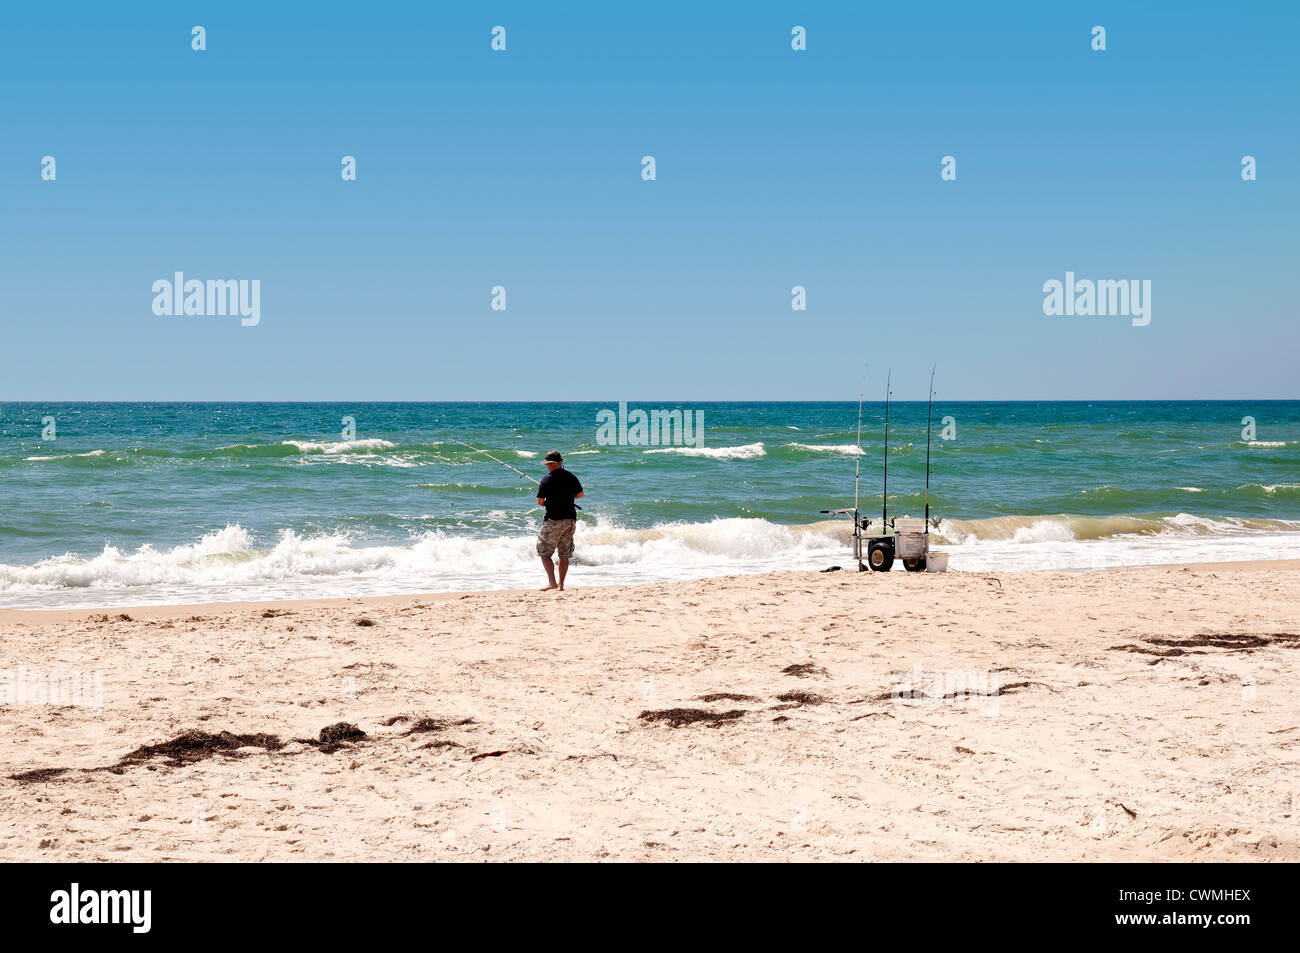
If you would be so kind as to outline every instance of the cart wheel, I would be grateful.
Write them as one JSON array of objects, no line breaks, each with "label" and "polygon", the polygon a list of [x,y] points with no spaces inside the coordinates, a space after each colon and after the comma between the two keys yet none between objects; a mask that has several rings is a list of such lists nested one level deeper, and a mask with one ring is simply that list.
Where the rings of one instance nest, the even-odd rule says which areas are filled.
[{"label": "cart wheel", "polygon": [[873,571],[890,571],[894,560],[894,549],[887,543],[878,541],[870,544],[868,554],[868,563]]},{"label": "cart wheel", "polygon": [[910,572],[923,572],[926,567],[926,561],[924,557],[908,558],[903,560],[904,569]]}]

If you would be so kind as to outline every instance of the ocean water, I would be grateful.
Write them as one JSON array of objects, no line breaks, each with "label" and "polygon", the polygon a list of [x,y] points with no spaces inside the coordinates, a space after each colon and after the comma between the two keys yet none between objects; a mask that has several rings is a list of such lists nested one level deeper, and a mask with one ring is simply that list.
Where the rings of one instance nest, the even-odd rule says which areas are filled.
[{"label": "ocean water", "polygon": [[[0,404],[0,607],[45,608],[507,588],[541,584],[533,542],[540,516],[531,482],[453,441],[466,441],[539,478],[545,451],[558,448],[586,487],[571,583],[583,586],[850,564],[848,518],[821,516],[819,510],[853,505],[855,462],[861,465],[860,504],[867,515],[880,512],[883,403],[864,406],[861,459],[856,449],[857,403],[634,403],[631,410],[680,409],[703,414],[703,445],[610,446],[597,416],[617,403],[298,404],[131,403]],[[1300,556],[1300,401],[991,403],[935,401],[929,499],[952,570],[1065,569]],[[926,404],[896,401],[890,407],[889,515],[920,515],[925,507]],[[355,419],[355,433],[343,433],[345,416]]]}]

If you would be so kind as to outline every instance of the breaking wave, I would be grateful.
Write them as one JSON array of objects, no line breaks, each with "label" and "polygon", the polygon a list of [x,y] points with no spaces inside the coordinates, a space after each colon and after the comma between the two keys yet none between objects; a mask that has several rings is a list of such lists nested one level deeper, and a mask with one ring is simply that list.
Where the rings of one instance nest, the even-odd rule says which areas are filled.
[{"label": "breaking wave", "polygon": [[1096,516],[1063,514],[1040,516],[1009,516],[970,520],[944,520],[936,534],[941,541],[955,543],[999,541],[1023,542],[1104,540],[1122,536],[1149,536],[1160,534],[1179,536],[1225,536],[1245,533],[1300,532],[1300,521],[1254,518],[1212,518],[1180,513],[1171,516],[1149,515],[1124,515]]},{"label": "breaking wave", "polygon": [[854,444],[838,445],[813,445],[798,443],[789,443],[787,447],[811,452],[828,453],[837,453],[853,456],[866,452]]},{"label": "breaking wave", "polygon": [[1259,484],[1253,483],[1240,486],[1237,489],[1264,495],[1270,497],[1278,496],[1300,498],[1300,484]]},{"label": "breaking wave", "polygon": [[[393,542],[364,542],[342,533],[306,535],[288,529],[264,539],[235,524],[168,549],[144,545],[131,552],[110,543],[95,555],[66,554],[27,565],[0,565],[0,606],[31,608],[335,597],[368,594],[521,588],[534,585],[538,571],[532,531],[483,535],[438,529]],[[1088,516],[1065,514],[942,521],[931,543],[950,552],[952,570],[1019,569],[1076,569],[1241,559],[1300,558],[1300,521],[1253,518],[1212,518],[1183,514]],[[647,528],[625,528],[602,518],[579,523],[575,561],[584,585],[635,583],[850,564],[851,521],[839,519],[787,526],[761,519],[719,518],[703,522],[667,522]]]},{"label": "breaking wave", "polygon": [[335,441],[302,441],[290,440],[282,441],[281,445],[290,446],[305,454],[336,454],[366,452],[394,448],[398,444],[382,439],[372,438],[370,439]]},{"label": "breaking wave", "polygon": [[102,449],[99,449],[88,452],[52,455],[34,456],[29,456],[23,459],[29,462],[39,462],[78,458],[93,458],[102,456],[107,452]]},{"label": "breaking wave", "polygon": [[718,459],[752,459],[762,457],[766,455],[764,444],[760,442],[740,446],[728,447],[694,447],[690,446],[657,448],[643,451],[648,454],[673,453],[685,456]]},{"label": "breaking wave", "polygon": [[[337,596],[361,594],[513,588],[531,585],[538,571],[534,534],[479,536],[436,529],[398,543],[366,545],[343,534],[304,535],[284,529],[272,540],[260,541],[240,525],[229,525],[190,544],[160,550],[146,544],[131,552],[107,543],[98,554],[87,557],[70,553],[26,566],[0,565],[0,604],[12,607],[48,607],[50,603],[91,605],[163,603]],[[701,523],[668,523],[645,529],[625,529],[603,521],[578,524],[576,564],[598,572],[597,583],[638,582],[768,570],[780,559],[823,556],[840,548],[836,525],[785,526],[758,519],[730,518]]]}]

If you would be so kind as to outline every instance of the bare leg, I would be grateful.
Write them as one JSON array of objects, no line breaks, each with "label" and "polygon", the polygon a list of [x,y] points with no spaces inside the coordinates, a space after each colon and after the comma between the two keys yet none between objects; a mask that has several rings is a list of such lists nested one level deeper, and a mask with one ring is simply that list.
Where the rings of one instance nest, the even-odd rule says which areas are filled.
[{"label": "bare leg", "polygon": [[558,586],[559,590],[563,591],[569,564],[569,558],[562,556],[559,559]]},{"label": "bare leg", "polygon": [[[554,562],[550,556],[542,556],[541,560],[548,576],[549,584],[541,589],[541,591],[547,591],[553,589],[562,588],[562,583],[558,586],[556,580]],[[561,562],[561,580],[563,577],[563,572],[567,561],[562,559]]]}]

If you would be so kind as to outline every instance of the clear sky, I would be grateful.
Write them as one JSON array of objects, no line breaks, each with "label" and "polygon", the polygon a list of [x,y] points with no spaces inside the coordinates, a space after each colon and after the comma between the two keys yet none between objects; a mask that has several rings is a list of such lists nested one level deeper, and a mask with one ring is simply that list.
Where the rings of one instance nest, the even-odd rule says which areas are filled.
[{"label": "clear sky", "polygon": [[[1289,3],[525,3],[223,3],[5,3],[0,18],[0,400],[854,399],[863,360],[920,383],[934,361],[946,399],[1297,398],[1300,379],[1300,6]],[[179,270],[189,278],[261,280],[261,325],[246,328],[230,317],[156,317],[151,284]],[[1152,281],[1151,325],[1134,328],[1126,317],[1045,317],[1043,282],[1077,276]],[[940,181],[942,156],[956,156],[957,180]],[[1241,180],[1242,156],[1256,156],[1258,181]],[[807,311],[790,309],[792,286],[807,287]],[[508,310],[490,310],[492,286],[506,287]],[[357,181],[340,179],[342,156],[356,156]],[[490,50],[493,26],[506,27],[507,51]],[[193,25],[206,27],[206,52],[190,49]],[[807,28],[807,51],[790,49],[794,25]],[[641,179],[641,156],[656,157],[657,180]],[[1093,26],[1106,27],[1106,52],[1091,50]],[[41,179],[43,156],[56,157],[56,181]]]}]

